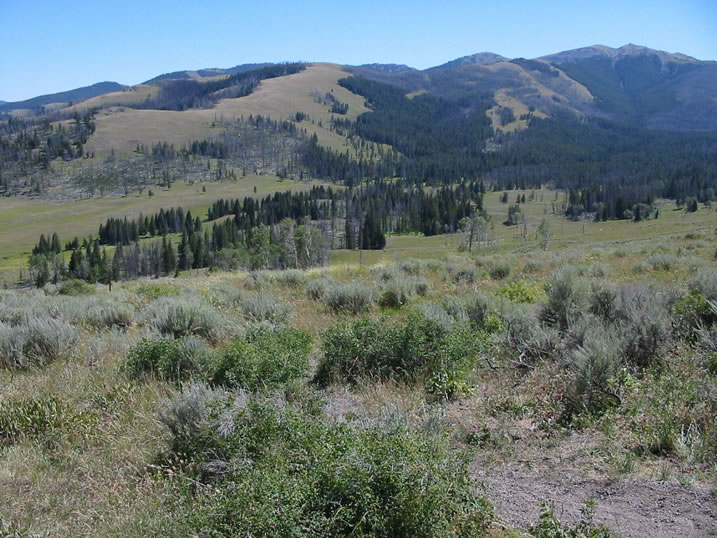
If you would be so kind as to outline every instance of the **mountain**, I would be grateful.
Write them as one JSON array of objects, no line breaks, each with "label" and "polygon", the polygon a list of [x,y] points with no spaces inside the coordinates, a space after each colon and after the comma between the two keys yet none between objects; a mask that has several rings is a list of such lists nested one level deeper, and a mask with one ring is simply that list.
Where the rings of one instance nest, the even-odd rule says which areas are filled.
[{"label": "mountain", "polygon": [[416,69],[403,64],[388,64],[372,63],[370,64],[364,64],[359,67],[372,70],[377,72],[397,74],[412,71],[417,71]]},{"label": "mountain", "polygon": [[717,126],[717,62],[701,61],[681,53],[669,53],[629,44],[617,49],[600,46],[588,47],[547,56],[539,59],[566,73],[569,77],[585,86],[595,98],[594,104],[597,111],[609,117],[633,124],[662,129],[695,130],[715,130]]},{"label": "mountain", "polygon": [[456,59],[430,69],[442,69],[456,67],[466,65],[490,65],[501,62],[507,61],[510,59],[497,54],[489,52],[482,52]]},{"label": "mountain", "polygon": [[0,113],[24,109],[34,110],[50,104],[62,104],[66,105],[112,92],[120,91],[127,87],[116,82],[100,82],[92,85],[58,93],[38,96],[24,101],[4,103],[0,105]]},{"label": "mountain", "polygon": [[227,75],[232,75],[266,67],[275,64],[267,63],[253,63],[237,65],[231,68],[206,68],[192,71],[192,70],[177,71],[160,75],[145,82],[144,84],[151,84],[165,80],[188,79],[195,79]]}]

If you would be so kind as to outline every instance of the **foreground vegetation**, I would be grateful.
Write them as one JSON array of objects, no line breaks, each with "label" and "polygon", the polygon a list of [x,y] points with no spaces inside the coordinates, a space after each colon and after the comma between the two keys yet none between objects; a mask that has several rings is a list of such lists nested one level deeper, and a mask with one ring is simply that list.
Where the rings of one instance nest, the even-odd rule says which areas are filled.
[{"label": "foreground vegetation", "polygon": [[[511,535],[492,490],[482,483],[505,464],[531,469],[548,457],[577,452],[569,464],[586,476],[628,478],[695,488],[714,488],[717,445],[717,282],[714,229],[662,235],[655,238],[570,244],[557,226],[551,244],[511,239],[473,252],[425,259],[398,257],[376,266],[333,265],[324,269],[180,274],[178,278],[142,279],[105,287],[72,280],[38,290],[0,291],[0,480],[4,494],[0,509],[3,533],[70,535],[442,535]],[[523,529],[536,535],[609,535],[597,505],[561,524],[548,506]],[[414,237],[412,252],[421,253],[420,243],[443,240]],[[636,224],[622,221],[622,231],[635,235]]]}]

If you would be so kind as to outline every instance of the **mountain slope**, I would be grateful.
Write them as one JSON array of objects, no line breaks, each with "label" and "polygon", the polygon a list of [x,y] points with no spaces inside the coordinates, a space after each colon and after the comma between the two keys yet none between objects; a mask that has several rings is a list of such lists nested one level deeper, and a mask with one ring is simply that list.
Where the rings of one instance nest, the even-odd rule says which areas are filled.
[{"label": "mountain slope", "polygon": [[114,82],[100,82],[89,86],[83,87],[63,92],[38,96],[24,101],[6,103],[0,104],[0,113],[14,110],[29,109],[29,110],[38,109],[43,106],[51,104],[60,103],[66,104],[84,100],[94,97],[112,92],[119,92],[127,86]]}]

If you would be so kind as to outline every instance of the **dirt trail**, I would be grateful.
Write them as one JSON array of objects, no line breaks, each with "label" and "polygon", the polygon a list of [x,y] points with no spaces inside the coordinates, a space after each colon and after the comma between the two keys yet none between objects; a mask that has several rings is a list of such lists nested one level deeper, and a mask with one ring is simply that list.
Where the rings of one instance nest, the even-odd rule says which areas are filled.
[{"label": "dirt trail", "polygon": [[566,471],[525,471],[504,465],[490,469],[481,469],[476,462],[473,468],[474,475],[486,485],[488,497],[506,524],[525,529],[537,522],[540,514],[539,504],[544,501],[552,502],[555,515],[564,523],[574,524],[580,521],[584,501],[591,499],[597,503],[594,521],[606,525],[619,536],[632,537],[644,536],[657,537],[700,537],[717,535],[717,499],[705,486],[683,487],[676,483],[632,479],[610,478],[588,478]]}]

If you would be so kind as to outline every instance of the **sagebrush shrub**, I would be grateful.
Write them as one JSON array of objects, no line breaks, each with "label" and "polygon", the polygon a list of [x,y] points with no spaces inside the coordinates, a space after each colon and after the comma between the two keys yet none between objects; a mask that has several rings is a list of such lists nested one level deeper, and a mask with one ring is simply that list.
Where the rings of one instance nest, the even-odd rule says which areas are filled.
[{"label": "sagebrush shrub", "polygon": [[566,412],[566,418],[570,418],[581,413],[599,415],[609,408],[620,403],[620,399],[616,391],[615,380],[621,364],[617,342],[606,332],[596,329],[585,342],[584,346],[576,348],[572,353],[572,378],[568,390],[568,396]]},{"label": "sagebrush shrub", "polygon": [[622,286],[619,299],[618,323],[622,337],[621,348],[624,358],[631,364],[640,368],[645,368],[660,361],[672,332],[672,320],[668,310],[662,298],[656,294],[655,290],[644,287]]},{"label": "sagebrush shrub", "polygon": [[334,279],[330,278],[319,278],[309,282],[306,287],[306,292],[308,297],[314,300],[320,300],[324,298],[329,289],[335,285]]},{"label": "sagebrush shrub", "polygon": [[78,339],[78,331],[72,326],[61,320],[41,318],[32,318],[20,324],[12,326],[0,323],[0,366],[24,368],[34,366],[41,366],[57,359],[70,351]]},{"label": "sagebrush shrub", "polygon": [[329,288],[324,296],[324,300],[329,307],[335,312],[341,312],[353,314],[357,314],[369,310],[374,301],[375,291],[373,287],[362,284],[353,283],[351,284],[338,284]]},{"label": "sagebrush shrub", "polygon": [[506,278],[510,275],[511,268],[509,263],[504,261],[493,261],[488,264],[486,268],[489,275],[493,280],[501,280]]},{"label": "sagebrush shrub", "polygon": [[588,299],[588,289],[585,283],[578,275],[574,266],[567,266],[553,272],[547,285],[547,301],[542,305],[540,316],[542,320],[556,325],[562,329],[566,329],[582,315]]},{"label": "sagebrush shrub", "polygon": [[179,296],[177,297],[161,297],[153,301],[145,308],[144,321],[149,327],[164,335],[168,335],[177,338],[192,335],[202,336],[211,340],[217,340],[223,336],[227,329],[228,324],[225,318],[210,305],[196,297]]},{"label": "sagebrush shrub", "polygon": [[679,262],[678,257],[670,254],[661,253],[657,253],[649,256],[647,261],[651,265],[654,270],[671,271]]},{"label": "sagebrush shrub", "polygon": [[263,294],[254,296],[246,297],[241,304],[241,308],[244,316],[250,321],[256,322],[267,321],[274,323],[279,323],[285,321],[289,316],[291,312],[291,305],[277,300],[273,297],[268,295]]},{"label": "sagebrush shrub", "polygon": [[276,271],[273,275],[273,280],[282,285],[290,287],[301,287],[307,282],[307,276],[305,272],[297,269],[288,269],[281,271]]}]

